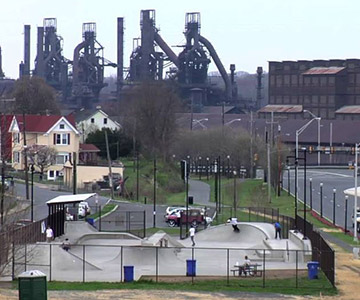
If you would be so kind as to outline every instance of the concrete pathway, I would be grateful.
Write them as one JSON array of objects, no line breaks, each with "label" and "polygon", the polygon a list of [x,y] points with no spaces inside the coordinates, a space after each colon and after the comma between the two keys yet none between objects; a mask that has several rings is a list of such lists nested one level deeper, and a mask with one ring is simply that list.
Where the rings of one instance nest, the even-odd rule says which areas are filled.
[{"label": "concrete pathway", "polygon": [[210,201],[210,185],[204,182],[198,180],[194,180],[190,179],[189,182],[189,196],[193,196],[194,198],[194,203],[197,204],[204,205],[210,207],[215,207],[215,203],[211,202]]}]

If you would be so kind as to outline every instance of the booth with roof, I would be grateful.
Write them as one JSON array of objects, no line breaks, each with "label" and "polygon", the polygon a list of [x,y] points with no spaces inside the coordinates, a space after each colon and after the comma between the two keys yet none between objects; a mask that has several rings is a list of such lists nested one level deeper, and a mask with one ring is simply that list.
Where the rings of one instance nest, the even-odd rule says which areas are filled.
[{"label": "booth with roof", "polygon": [[48,218],[47,223],[52,229],[54,233],[54,237],[60,236],[64,234],[66,215],[66,206],[73,204],[74,205],[78,204],[81,202],[86,201],[92,197],[96,195],[96,193],[89,193],[85,194],[65,195],[56,197],[46,202],[48,206]]}]

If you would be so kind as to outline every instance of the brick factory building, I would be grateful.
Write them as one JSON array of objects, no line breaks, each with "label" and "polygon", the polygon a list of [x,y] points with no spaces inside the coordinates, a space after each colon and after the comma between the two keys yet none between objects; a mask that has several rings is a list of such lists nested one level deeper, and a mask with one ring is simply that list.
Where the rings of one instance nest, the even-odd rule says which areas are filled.
[{"label": "brick factory building", "polygon": [[356,120],[360,120],[360,59],[351,59],[341,60],[335,59],[333,60],[319,60],[309,61],[303,60],[295,61],[269,62],[269,104],[258,111],[260,117],[267,117],[272,112],[278,116],[283,116],[290,118],[300,119],[304,118],[304,110],[309,110],[315,115],[325,119]]}]

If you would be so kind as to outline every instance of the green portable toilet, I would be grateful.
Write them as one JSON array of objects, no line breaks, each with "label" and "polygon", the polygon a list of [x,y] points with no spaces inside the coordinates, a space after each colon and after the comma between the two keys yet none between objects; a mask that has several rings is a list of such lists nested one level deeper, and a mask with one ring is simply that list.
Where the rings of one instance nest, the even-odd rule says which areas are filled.
[{"label": "green portable toilet", "polygon": [[47,285],[46,274],[38,270],[32,270],[21,273],[18,277],[19,285],[19,300],[47,300]]}]

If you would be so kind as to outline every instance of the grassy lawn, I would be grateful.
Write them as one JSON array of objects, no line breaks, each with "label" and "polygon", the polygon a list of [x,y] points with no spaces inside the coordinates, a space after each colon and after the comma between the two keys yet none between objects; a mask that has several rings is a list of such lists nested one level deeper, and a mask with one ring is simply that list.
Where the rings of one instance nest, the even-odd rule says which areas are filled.
[{"label": "grassy lawn", "polygon": [[[156,200],[158,204],[181,204],[185,202],[185,189],[184,184],[180,176],[180,168],[177,164],[169,163],[165,163],[159,160],[158,159],[156,166],[157,170],[156,175]],[[139,161],[139,201],[144,203],[144,197],[147,197],[147,203],[152,203],[153,199],[154,185],[154,164],[153,160],[147,160],[142,157]],[[136,163],[134,169],[134,162],[132,158],[123,158],[120,160],[124,163],[125,169],[124,174],[124,178],[126,178],[125,189],[125,194],[128,195],[127,200],[135,200],[137,191],[137,174]],[[117,195],[116,199],[121,199]]]},{"label": "grassy lawn", "polygon": [[[114,204],[108,203],[110,204],[107,204],[103,207],[101,211],[101,215],[104,215],[114,209],[114,208],[118,205]],[[95,219],[99,218],[100,214],[100,211],[96,212],[86,217],[86,219],[93,218],[91,219]]]},{"label": "grassy lawn", "polygon": [[[287,279],[266,279],[265,288],[263,288],[263,278],[246,280],[230,279],[228,284],[227,279],[219,280],[201,280],[194,277],[194,285],[189,282],[177,282],[171,283],[142,280],[126,283],[94,282],[79,283],[75,282],[47,282],[48,290],[74,290],[93,291],[107,289],[132,289],[151,290],[151,289],[196,291],[219,292],[248,292],[271,293],[277,293],[293,295],[310,295],[314,296],[323,295],[336,295],[337,291],[326,279],[324,275],[320,274],[319,280],[309,280],[305,277],[298,278],[298,288],[296,288],[295,278]],[[17,283],[14,281],[14,288],[17,288]]]}]

